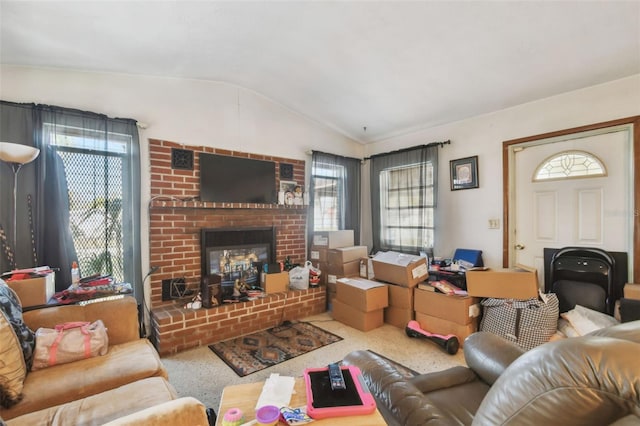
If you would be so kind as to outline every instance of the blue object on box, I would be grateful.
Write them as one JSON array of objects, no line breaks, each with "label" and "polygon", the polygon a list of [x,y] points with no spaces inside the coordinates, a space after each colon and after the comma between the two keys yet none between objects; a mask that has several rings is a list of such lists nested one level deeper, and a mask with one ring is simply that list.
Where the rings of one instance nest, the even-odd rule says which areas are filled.
[{"label": "blue object on box", "polygon": [[470,267],[480,267],[484,266],[482,256],[482,250],[462,249],[456,249],[456,250],[452,259],[454,261],[462,261],[471,265]]}]

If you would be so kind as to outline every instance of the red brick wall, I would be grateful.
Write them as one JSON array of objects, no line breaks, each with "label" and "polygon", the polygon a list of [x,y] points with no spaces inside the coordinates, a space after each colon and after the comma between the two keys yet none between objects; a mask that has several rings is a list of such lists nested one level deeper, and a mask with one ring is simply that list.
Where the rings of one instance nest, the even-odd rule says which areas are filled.
[{"label": "red brick wall", "polygon": [[295,320],[326,311],[326,291],[324,287],[270,294],[265,298],[243,303],[227,304],[209,309],[190,310],[175,306],[164,306],[153,310],[151,320],[152,335],[151,339],[161,355],[173,354],[187,349],[210,344],[275,326],[286,320]]},{"label": "red brick wall", "polygon": [[[276,226],[276,260],[283,260],[288,255],[294,263],[304,262],[306,258],[305,238],[307,209],[303,206],[286,206],[253,204],[201,202],[197,200],[199,193],[199,174],[198,153],[203,152],[265,160],[276,162],[276,176],[279,182],[279,162],[293,164],[294,180],[304,186],[304,161],[203,147],[186,146],[173,142],[149,139],[151,167],[151,188],[149,244],[151,265],[160,267],[159,271],[150,277],[150,292],[151,308],[174,303],[162,301],[162,279],[184,278],[189,287],[195,290],[199,287],[201,271],[200,228]],[[171,147],[194,151],[194,170],[171,169]]]},{"label": "red brick wall", "polygon": [[[275,161],[278,184],[279,182],[279,162],[293,163],[294,175],[293,180],[304,186],[304,161],[228,151],[211,148],[185,146],[174,142],[149,139],[151,167],[151,199],[149,209],[150,264],[159,267],[159,271],[150,277],[151,325],[151,339],[160,353],[164,355],[246,334],[278,325],[281,321],[298,319],[326,311],[326,291],[324,287],[300,291],[270,294],[264,298],[253,301],[195,310],[182,308],[183,301],[162,301],[162,279],[184,278],[188,286],[198,292],[201,279],[201,264],[200,229],[204,228],[276,227],[276,260],[283,260],[288,255],[294,263],[303,263],[306,258],[305,236],[307,208],[303,206],[200,202],[198,153],[203,152]],[[171,169],[171,147],[194,151],[194,170]]]}]

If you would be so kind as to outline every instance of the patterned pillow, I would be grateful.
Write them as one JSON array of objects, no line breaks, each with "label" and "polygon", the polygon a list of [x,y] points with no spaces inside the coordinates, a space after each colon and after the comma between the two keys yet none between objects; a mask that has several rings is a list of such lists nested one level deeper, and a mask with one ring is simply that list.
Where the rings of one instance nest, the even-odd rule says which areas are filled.
[{"label": "patterned pillow", "polygon": [[0,311],[2,311],[13,328],[21,346],[27,370],[30,370],[33,360],[33,353],[35,346],[35,333],[23,322],[22,311],[18,297],[12,289],[0,278]]},{"label": "patterned pillow", "polygon": [[26,367],[19,341],[12,326],[2,311],[0,311],[0,351],[0,405],[6,408],[10,407],[21,400],[24,380],[26,375]]}]

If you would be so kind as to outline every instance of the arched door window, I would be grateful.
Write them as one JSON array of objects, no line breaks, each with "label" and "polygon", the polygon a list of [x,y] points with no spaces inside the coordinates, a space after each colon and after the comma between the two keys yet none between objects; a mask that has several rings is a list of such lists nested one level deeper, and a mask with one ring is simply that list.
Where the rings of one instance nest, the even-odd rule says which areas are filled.
[{"label": "arched door window", "polygon": [[532,179],[534,182],[574,178],[597,177],[607,176],[605,165],[594,155],[584,151],[576,151],[566,151],[555,154],[544,161],[536,168]]}]

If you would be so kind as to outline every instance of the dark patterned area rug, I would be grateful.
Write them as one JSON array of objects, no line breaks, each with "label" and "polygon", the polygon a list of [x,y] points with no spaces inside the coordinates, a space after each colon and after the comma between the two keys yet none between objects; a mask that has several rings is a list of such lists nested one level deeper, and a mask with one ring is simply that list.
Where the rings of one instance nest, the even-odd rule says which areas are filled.
[{"label": "dark patterned area rug", "polygon": [[326,331],[306,322],[294,322],[290,324],[271,328],[267,330],[209,345],[210,349],[216,354],[241,377],[248,375],[335,342],[343,340],[341,337]]}]

